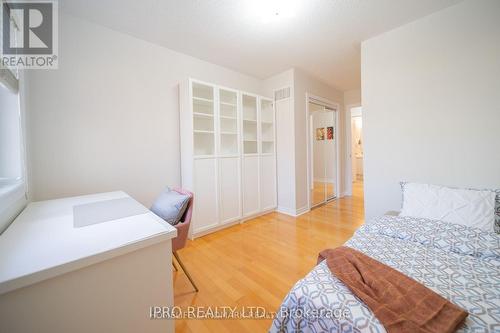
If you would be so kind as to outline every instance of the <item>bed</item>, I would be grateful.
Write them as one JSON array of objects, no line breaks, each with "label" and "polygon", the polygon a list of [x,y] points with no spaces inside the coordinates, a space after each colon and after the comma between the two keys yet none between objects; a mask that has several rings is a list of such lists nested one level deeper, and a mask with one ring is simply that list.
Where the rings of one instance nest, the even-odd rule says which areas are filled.
[{"label": "bed", "polygon": [[[395,216],[382,216],[368,221],[356,231],[353,237],[344,244],[361,252],[411,277],[469,312],[469,315],[457,332],[500,332],[500,235],[496,233],[443,221],[423,218]],[[387,332],[366,305],[351,293],[349,289],[332,274],[324,261],[319,264],[304,278],[296,283],[286,296],[273,322],[269,332]]]}]

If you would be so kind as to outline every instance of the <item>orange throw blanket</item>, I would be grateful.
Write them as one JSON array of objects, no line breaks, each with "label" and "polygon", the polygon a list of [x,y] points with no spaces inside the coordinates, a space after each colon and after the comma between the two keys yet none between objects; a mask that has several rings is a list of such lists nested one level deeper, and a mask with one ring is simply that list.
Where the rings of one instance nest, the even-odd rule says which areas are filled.
[{"label": "orange throw blanket", "polygon": [[340,280],[359,298],[370,308],[389,333],[398,332],[446,333],[455,331],[466,317],[468,313],[421,284],[396,270],[371,258],[360,252],[345,246],[322,251],[319,255],[318,261],[326,260],[327,265],[333,274]]}]

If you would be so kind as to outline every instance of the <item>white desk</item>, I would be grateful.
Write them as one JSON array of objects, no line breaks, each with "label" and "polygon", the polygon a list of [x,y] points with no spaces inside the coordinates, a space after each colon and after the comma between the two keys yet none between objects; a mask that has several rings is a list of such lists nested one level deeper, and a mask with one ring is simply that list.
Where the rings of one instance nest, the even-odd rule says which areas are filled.
[{"label": "white desk", "polygon": [[73,226],[73,206],[101,201],[129,197],[123,191],[31,203],[0,237],[0,330],[10,332],[140,332],[173,331],[173,322],[149,320],[149,307],[157,305],[168,306],[173,305],[173,295],[171,261],[171,239],[176,236],[177,230],[150,212],[77,228]]}]

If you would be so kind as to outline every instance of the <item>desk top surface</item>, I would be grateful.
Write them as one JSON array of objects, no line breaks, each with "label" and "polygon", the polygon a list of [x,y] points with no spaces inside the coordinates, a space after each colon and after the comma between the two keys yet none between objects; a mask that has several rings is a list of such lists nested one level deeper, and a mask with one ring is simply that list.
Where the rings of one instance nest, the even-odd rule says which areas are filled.
[{"label": "desk top surface", "polygon": [[44,201],[30,203],[0,237],[0,294],[4,293],[102,261],[151,245],[174,238],[177,234],[176,229],[151,212],[144,209],[145,213],[123,217],[81,227],[75,227],[73,213],[75,206],[122,198],[131,198],[124,192],[119,191]]}]

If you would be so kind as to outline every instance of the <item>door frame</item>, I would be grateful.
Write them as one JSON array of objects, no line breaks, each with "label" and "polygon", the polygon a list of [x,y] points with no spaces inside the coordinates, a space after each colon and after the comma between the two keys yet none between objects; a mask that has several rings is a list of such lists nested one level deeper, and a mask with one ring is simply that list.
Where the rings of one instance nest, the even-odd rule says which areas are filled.
[{"label": "door frame", "polygon": [[339,140],[340,138],[338,128],[339,130],[340,110],[340,104],[319,96],[306,92],[305,100],[306,102],[306,112],[305,116],[306,126],[306,139],[307,161],[307,206],[309,210],[312,206],[311,199],[311,177],[312,173],[311,166],[312,154],[310,144],[311,146],[311,134],[310,125],[309,102],[311,102],[331,108],[335,110],[335,120],[334,131],[336,151],[336,164],[335,166],[336,170],[335,174],[336,178],[335,183],[335,196],[333,200],[340,197],[340,189],[339,182],[341,173],[340,172],[340,147]]},{"label": "door frame", "polygon": [[352,196],[353,191],[353,187],[352,185],[353,181],[352,164],[352,123],[351,125],[352,119],[352,108],[362,107],[362,103],[356,103],[354,104],[350,104],[345,106],[346,112],[345,135],[346,139],[345,168],[345,177],[346,181],[345,190],[345,195]]}]

